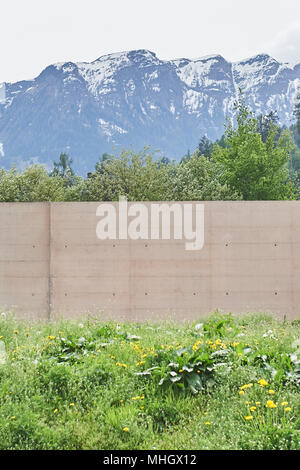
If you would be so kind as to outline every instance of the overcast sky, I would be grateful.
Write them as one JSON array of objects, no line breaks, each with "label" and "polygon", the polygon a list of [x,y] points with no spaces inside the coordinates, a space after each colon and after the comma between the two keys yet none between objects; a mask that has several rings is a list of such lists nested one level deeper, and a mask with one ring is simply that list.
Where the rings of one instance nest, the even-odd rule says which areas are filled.
[{"label": "overcast sky", "polygon": [[135,49],[148,49],[155,52],[160,59],[167,59],[183,57],[194,58],[216,53],[224,56],[227,60],[236,61],[264,51],[284,62],[300,62],[300,0],[104,0],[0,0],[0,82],[34,78],[49,64],[62,61],[91,61],[104,54]]}]

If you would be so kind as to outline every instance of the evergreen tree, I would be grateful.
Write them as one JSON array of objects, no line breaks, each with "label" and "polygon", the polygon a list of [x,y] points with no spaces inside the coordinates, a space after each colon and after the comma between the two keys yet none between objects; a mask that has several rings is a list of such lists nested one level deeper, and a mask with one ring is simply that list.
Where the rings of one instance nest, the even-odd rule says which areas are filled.
[{"label": "evergreen tree", "polygon": [[200,141],[197,148],[199,154],[204,156],[210,160],[213,150],[214,143],[210,140],[205,136],[203,136]]},{"label": "evergreen tree", "polygon": [[67,154],[65,153],[61,153],[58,162],[54,161],[54,167],[51,173],[50,172],[50,176],[60,176],[67,179],[71,182],[73,175],[74,177],[74,172],[71,165],[72,165],[73,161],[71,157]]},{"label": "evergreen tree", "polygon": [[109,154],[105,152],[106,153],[103,153],[101,157],[100,157],[98,162],[96,163],[95,168],[96,172],[101,173],[103,171],[105,163],[106,162],[112,158],[112,155]]},{"label": "evergreen tree", "polygon": [[294,137],[296,145],[300,148],[300,87],[299,87],[296,94],[294,107],[293,114],[295,118],[296,122],[295,126],[294,127]]},{"label": "evergreen tree", "polygon": [[261,136],[263,142],[266,143],[269,134],[275,126],[276,127],[278,128],[277,139],[278,140],[280,132],[278,125],[279,121],[279,117],[278,116],[277,111],[270,111],[267,115],[260,114],[257,119],[258,126],[257,124],[257,129],[259,133]]},{"label": "evergreen tree", "polygon": [[221,147],[224,148],[228,147],[227,146],[225,134],[223,134],[221,138],[217,140],[216,141],[214,145],[216,144]]}]

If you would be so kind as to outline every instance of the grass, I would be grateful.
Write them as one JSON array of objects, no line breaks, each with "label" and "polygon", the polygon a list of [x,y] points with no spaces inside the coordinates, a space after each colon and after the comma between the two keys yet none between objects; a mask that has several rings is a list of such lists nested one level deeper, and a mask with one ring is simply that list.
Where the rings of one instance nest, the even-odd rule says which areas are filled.
[{"label": "grass", "polygon": [[129,449],[162,450],[211,449],[300,449],[299,441],[300,321],[283,322],[266,315],[250,315],[237,317],[216,313],[193,324],[129,324],[105,323],[94,317],[80,321],[71,320],[52,323],[29,323],[18,321],[8,314],[0,314],[0,449]]}]

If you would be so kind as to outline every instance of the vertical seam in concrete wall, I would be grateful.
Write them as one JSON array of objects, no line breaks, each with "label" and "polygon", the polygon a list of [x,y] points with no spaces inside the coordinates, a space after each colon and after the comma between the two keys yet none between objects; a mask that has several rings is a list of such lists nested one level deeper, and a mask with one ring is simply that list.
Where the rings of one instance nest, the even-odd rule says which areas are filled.
[{"label": "vertical seam in concrete wall", "polygon": [[[291,298],[290,299],[291,305],[291,309],[293,318],[297,318],[297,311],[295,299],[295,295],[294,280],[298,278],[295,274],[296,270],[295,256],[294,251],[294,238],[296,230],[296,225],[294,215],[294,208],[292,205],[292,209],[290,212],[291,216],[290,227],[289,226],[290,237],[289,241],[291,249],[290,256],[291,261],[290,274],[290,286],[289,286]],[[286,315],[285,313],[284,317],[285,319]]]},{"label": "vertical seam in concrete wall", "polygon": [[209,282],[208,280],[209,290],[208,296],[209,314],[212,310],[213,306],[213,291],[212,264],[212,243],[207,244],[208,236],[210,233],[212,225],[211,224],[212,217],[211,214],[211,207],[208,205],[204,203],[204,246],[207,246],[208,250],[209,268],[208,276]]},{"label": "vertical seam in concrete wall", "polygon": [[47,317],[48,321],[50,321],[52,316],[52,306],[53,290],[52,269],[52,204],[50,201],[48,204],[48,223],[49,231],[48,236],[49,240],[48,249],[48,308]]}]

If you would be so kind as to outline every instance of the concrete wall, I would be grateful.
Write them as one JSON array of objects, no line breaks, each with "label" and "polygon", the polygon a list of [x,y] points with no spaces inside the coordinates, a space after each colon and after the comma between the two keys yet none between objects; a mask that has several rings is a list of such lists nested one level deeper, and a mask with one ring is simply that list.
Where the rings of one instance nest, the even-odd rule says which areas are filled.
[{"label": "concrete wall", "polygon": [[38,318],[72,317],[90,313],[117,320],[143,320],[169,318],[183,319],[194,319],[218,309],[228,312],[238,313],[259,311],[270,312],[289,318],[299,317],[300,307],[300,201],[281,201],[277,202],[205,202],[205,244],[201,251],[185,251],[185,240],[99,240],[96,236],[96,226],[99,219],[95,214],[99,203],[0,203],[0,306],[4,309],[13,308],[18,314]]}]

